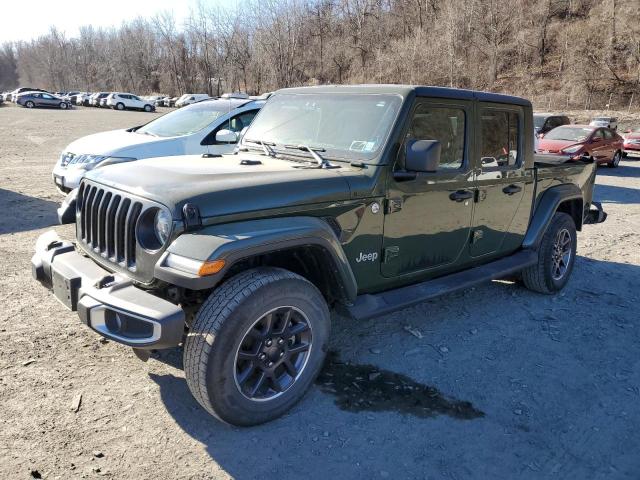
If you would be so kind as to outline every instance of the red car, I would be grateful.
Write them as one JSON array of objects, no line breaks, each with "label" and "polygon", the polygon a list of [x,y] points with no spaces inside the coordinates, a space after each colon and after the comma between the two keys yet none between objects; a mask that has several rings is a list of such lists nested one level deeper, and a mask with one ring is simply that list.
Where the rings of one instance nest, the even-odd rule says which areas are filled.
[{"label": "red car", "polygon": [[565,155],[572,159],[578,159],[585,156],[592,157],[598,163],[605,163],[611,167],[618,167],[623,151],[623,138],[610,128],[582,125],[565,125],[556,128],[547,133],[539,142],[537,152],[543,154]]},{"label": "red car", "polygon": [[625,130],[624,134],[623,155],[626,157],[628,153],[640,154],[640,126],[633,129]]}]

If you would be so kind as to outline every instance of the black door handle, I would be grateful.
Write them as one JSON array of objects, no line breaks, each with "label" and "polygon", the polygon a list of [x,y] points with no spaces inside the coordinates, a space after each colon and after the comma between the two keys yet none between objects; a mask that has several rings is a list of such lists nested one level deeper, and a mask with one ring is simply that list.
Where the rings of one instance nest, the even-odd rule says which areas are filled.
[{"label": "black door handle", "polygon": [[461,202],[465,200],[471,199],[473,196],[473,192],[466,190],[459,190],[450,194],[449,197],[452,201]]},{"label": "black door handle", "polygon": [[510,185],[504,188],[503,187],[503,192],[508,195],[512,195],[521,191],[523,189],[519,186],[515,185]]}]

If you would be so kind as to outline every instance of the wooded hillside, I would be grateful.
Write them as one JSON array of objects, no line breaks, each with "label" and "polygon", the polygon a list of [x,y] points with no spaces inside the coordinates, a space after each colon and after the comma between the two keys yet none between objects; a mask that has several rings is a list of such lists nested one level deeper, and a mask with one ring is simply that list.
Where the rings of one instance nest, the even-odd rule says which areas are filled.
[{"label": "wooded hillside", "polygon": [[234,11],[202,6],[193,11],[183,27],[169,15],[127,21],[119,28],[105,30],[82,26],[79,37],[69,37],[52,27],[48,34],[30,42],[6,43],[0,50],[0,90],[26,84],[56,90],[120,90],[145,94],[155,92],[175,95],[185,92],[220,93],[224,91],[266,92],[280,87],[324,83],[403,83],[454,86],[519,94],[555,106],[603,108],[609,101],[619,107],[628,105],[633,92],[640,98],[640,0],[250,0]]}]

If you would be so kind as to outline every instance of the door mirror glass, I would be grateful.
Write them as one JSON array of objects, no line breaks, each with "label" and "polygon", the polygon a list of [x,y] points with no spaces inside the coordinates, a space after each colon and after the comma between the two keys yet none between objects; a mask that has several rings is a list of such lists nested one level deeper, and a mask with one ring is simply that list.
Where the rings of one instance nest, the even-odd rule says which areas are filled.
[{"label": "door mirror glass", "polygon": [[238,138],[238,133],[226,129],[222,129],[217,132],[215,136],[216,142],[225,143],[233,143],[237,142]]},{"label": "door mirror glass", "polygon": [[407,171],[422,172],[436,172],[440,163],[441,151],[441,143],[436,140],[416,140],[412,139],[407,141],[406,145],[405,162],[405,167]]}]

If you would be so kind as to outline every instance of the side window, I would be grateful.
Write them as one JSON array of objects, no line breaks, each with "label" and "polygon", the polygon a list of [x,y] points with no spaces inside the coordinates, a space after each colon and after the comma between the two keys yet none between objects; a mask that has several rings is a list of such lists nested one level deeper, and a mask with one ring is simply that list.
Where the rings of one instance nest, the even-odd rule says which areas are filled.
[{"label": "side window", "polygon": [[519,154],[519,137],[520,125],[518,113],[511,111],[503,111],[495,109],[483,109],[481,113],[481,160],[483,168],[500,167],[498,168],[513,167],[518,164]]},{"label": "side window", "polygon": [[592,140],[596,141],[600,141],[603,140],[603,133],[602,129],[599,129],[595,131],[592,136]]},{"label": "side window", "polygon": [[211,145],[216,144],[215,137],[216,133],[221,130],[228,130],[239,133],[246,127],[250,125],[253,119],[257,114],[259,110],[251,110],[239,114],[226,121],[207,136],[202,143],[204,145]]},{"label": "side window", "polygon": [[613,134],[611,130],[603,130],[604,134],[604,136],[605,140],[609,140],[613,139]]},{"label": "side window", "polygon": [[137,101],[141,101],[140,98],[134,95],[130,95],[130,99],[136,100]]},{"label": "side window", "polygon": [[441,145],[441,158],[438,170],[448,170],[461,168],[464,159],[465,139],[465,112],[462,108],[433,106],[426,104],[419,104],[415,111],[405,140],[413,139],[418,140],[438,140]]}]

